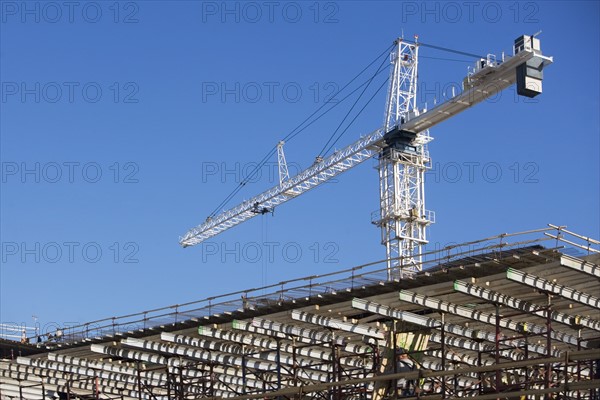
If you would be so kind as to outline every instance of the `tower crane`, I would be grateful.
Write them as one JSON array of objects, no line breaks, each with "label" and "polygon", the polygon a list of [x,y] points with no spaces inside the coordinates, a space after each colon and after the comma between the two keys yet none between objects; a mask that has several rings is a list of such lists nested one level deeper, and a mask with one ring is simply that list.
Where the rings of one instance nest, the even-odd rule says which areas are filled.
[{"label": "tower crane", "polygon": [[537,35],[521,35],[514,41],[513,55],[499,58],[492,54],[478,60],[464,79],[461,92],[428,110],[417,108],[417,88],[418,54],[421,43],[400,38],[395,41],[390,56],[391,68],[383,126],[364,136],[355,142],[325,158],[320,158],[310,167],[290,178],[283,151],[283,141],[277,145],[280,179],[278,185],[228,210],[209,218],[203,223],[189,230],[179,241],[183,247],[195,245],[260,214],[273,211],[275,207],[301,195],[372,157],[377,157],[380,185],[380,210],[372,214],[372,222],[381,229],[381,242],[386,248],[388,279],[402,278],[420,270],[422,247],[427,243],[426,228],[435,221],[435,214],[425,208],[424,174],[431,164],[427,144],[432,140],[428,129],[516,84],[519,96],[534,97],[542,92],[543,68],[551,64],[554,58],[542,54]]}]

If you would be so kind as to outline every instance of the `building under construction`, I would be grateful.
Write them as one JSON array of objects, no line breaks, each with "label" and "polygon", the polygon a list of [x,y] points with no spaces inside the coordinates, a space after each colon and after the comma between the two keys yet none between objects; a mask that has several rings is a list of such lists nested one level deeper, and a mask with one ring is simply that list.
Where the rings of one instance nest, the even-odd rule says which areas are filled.
[{"label": "building under construction", "polygon": [[[265,214],[368,159],[377,158],[380,183],[380,207],[371,220],[381,231],[381,242],[387,251],[384,260],[324,275],[313,276],[155,310],[58,329],[42,338],[35,334],[27,343],[1,342],[0,393],[1,399],[136,399],[140,400],[224,398],[356,400],[469,398],[484,399],[600,399],[600,242],[553,225],[532,231],[500,235],[426,253],[426,231],[435,215],[425,208],[424,175],[431,162],[426,145],[431,141],[428,129],[468,109],[516,83],[518,94],[532,98],[542,92],[542,69],[552,63],[552,57],[543,56],[537,36],[522,35],[514,41],[513,56],[479,58],[463,81],[462,91],[430,109],[416,105],[418,48],[427,44],[399,39],[390,48],[390,78],[383,126],[341,150],[318,156],[312,166],[290,178],[283,150],[284,139],[276,147],[279,169],[279,185],[219,214],[214,213],[179,239],[183,247],[193,246],[255,216]],[[388,54],[382,54],[384,61],[365,87],[379,74]],[[335,131],[329,141],[336,143]]]},{"label": "building under construction", "polygon": [[[53,332],[50,340],[30,344],[2,343],[0,398],[7,399],[201,399],[205,398],[262,399],[381,399],[410,398],[436,399],[466,397],[481,399],[600,399],[600,242],[555,226],[527,232],[504,234],[424,254],[422,271],[402,279],[389,279],[386,260],[325,275],[315,276],[127,316],[91,322]],[[411,369],[401,368],[400,359],[411,359]]]}]

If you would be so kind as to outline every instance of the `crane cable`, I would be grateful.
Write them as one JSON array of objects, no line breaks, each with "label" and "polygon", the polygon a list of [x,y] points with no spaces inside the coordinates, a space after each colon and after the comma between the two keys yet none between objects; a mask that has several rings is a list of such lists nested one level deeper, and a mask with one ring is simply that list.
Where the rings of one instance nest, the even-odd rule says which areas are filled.
[{"label": "crane cable", "polygon": [[[358,97],[348,111],[344,117],[323,147],[319,153],[319,157],[321,157],[328,152],[331,147],[327,148],[327,147],[333,139],[356,105],[362,97],[374,79],[378,74],[381,70],[387,58],[384,58],[379,66],[377,70],[369,80],[367,84],[362,91]],[[335,141],[334,144],[339,140],[339,136]],[[349,128],[347,127],[342,134]]]},{"label": "crane cable", "polygon": [[[365,85],[368,84],[369,80],[367,80],[360,85],[345,96],[339,101],[335,103],[328,109],[321,114],[306,125],[299,131],[293,134],[288,140],[290,140],[300,133],[305,129],[309,127],[316,122],[334,108],[343,102]],[[385,71],[386,67],[377,73],[377,75]]]},{"label": "crane cable", "polygon": [[[370,67],[380,58],[384,55],[388,54],[389,50],[393,47],[393,44],[389,46],[374,59],[347,83],[339,90],[334,94],[322,105],[318,108],[301,123],[293,130],[284,137],[283,140],[289,140],[297,135],[301,131],[307,127],[303,127],[299,132],[293,133],[297,130],[313,116],[329,103],[333,102],[335,96],[339,94],[343,91]],[[365,84],[363,83],[361,86]]]},{"label": "crane cable", "polygon": [[419,55],[419,59],[423,58],[427,59],[444,61],[461,62],[468,63],[472,63],[472,61],[470,60],[464,60],[451,58],[435,57]]},{"label": "crane cable", "polygon": [[486,58],[487,57],[483,56],[472,53],[465,52],[445,47],[441,46],[433,45],[421,42],[417,42],[409,41],[405,40],[405,42],[412,44],[416,44],[422,46],[427,47],[438,50],[452,53],[469,57],[478,58],[478,59],[482,58]]},{"label": "crane cable", "polygon": [[[318,108],[283,138],[282,140],[291,140],[296,136],[350,96],[352,94],[361,87],[367,83],[365,82],[340,101],[336,103],[313,121],[303,127],[303,125],[328,104],[332,102],[334,98],[343,91],[379,59],[384,55],[388,53],[393,46],[393,44],[389,46],[339,90],[331,96],[331,98]],[[274,155],[277,150],[277,146],[273,146],[261,160],[252,170],[225,198],[210,214],[207,220],[213,217],[249,182],[264,165],[271,156]]]},{"label": "crane cable", "polygon": [[324,154],[328,153],[339,140],[347,131],[361,114],[364,110],[381,90],[389,80],[389,78],[387,78],[380,86],[367,102],[361,109],[348,125],[340,134],[335,140],[327,149]]},{"label": "crane cable", "polygon": [[[311,114],[295,128],[285,136],[283,140],[290,140],[303,131],[355,92],[358,88],[356,89],[307,125],[302,127],[311,118],[334,99],[339,94],[344,90],[383,55],[387,53],[395,44],[389,46],[339,90],[327,101]],[[243,179],[234,190],[210,213],[209,218],[215,216],[219,210],[223,207],[249,182],[264,165],[267,161],[277,150],[277,146],[274,146],[253,169],[248,176]],[[441,46],[432,45],[422,42],[414,42],[405,40],[406,42],[423,46],[438,50],[480,59],[486,57],[472,53],[465,52]],[[354,118],[346,128],[333,143],[327,149],[323,154],[327,153],[348,129],[351,125],[379,91],[383,87],[381,86]],[[379,68],[377,73],[366,82],[362,84],[359,88],[366,84],[368,86],[375,76],[381,72]],[[339,126],[329,139],[328,144],[339,128]],[[346,118],[356,103],[356,101],[350,110],[344,118]],[[448,61],[463,61],[461,60],[455,60],[445,59]],[[365,88],[357,100],[364,94]],[[424,57],[428,59],[434,57]]]},{"label": "crane cable", "polygon": [[[356,119],[373,99],[376,94],[380,91],[383,86],[383,84],[363,107],[350,123],[331,145],[327,146],[351,112],[366,90],[367,86],[357,99],[331,136],[319,154],[319,158],[328,153],[349,128]],[[476,54],[461,51],[440,46],[433,45],[421,42],[406,41],[406,42],[420,45],[434,49],[453,53],[469,57],[480,58],[486,58]],[[465,60],[441,58],[423,56],[421,57],[440,60],[460,62],[469,62],[471,61]],[[373,78],[378,74],[379,70],[378,70],[368,83],[370,84]],[[383,83],[387,82],[387,80]]]},{"label": "crane cable", "polygon": [[[277,146],[273,147],[242,181],[221,203],[211,214],[209,218],[214,216],[218,211],[222,207],[227,203],[241,190],[244,185],[250,181],[271,156],[276,152]],[[290,136],[286,136],[287,140],[290,140],[309,127],[316,122],[334,108],[336,107],[347,99],[362,87],[368,83],[367,80],[360,85],[344,97],[338,102],[334,103],[331,107],[326,110],[313,120]],[[378,72],[379,74],[385,71],[385,68]],[[335,96],[333,94],[332,100]]]}]

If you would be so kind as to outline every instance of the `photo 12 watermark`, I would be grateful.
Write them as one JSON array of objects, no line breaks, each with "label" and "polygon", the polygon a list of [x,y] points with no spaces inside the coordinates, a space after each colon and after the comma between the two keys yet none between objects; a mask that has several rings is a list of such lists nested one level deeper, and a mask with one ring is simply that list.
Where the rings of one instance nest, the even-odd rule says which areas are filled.
[{"label": "photo 12 watermark", "polygon": [[[271,185],[276,185],[280,184],[280,178],[279,164],[273,161],[261,162],[247,162],[203,161],[200,166],[200,181],[205,184],[216,183],[221,183],[242,184],[267,183]],[[286,162],[289,177],[293,178],[306,169],[301,164],[294,162]],[[337,178],[330,178],[323,184],[331,184],[340,182]]]},{"label": "photo 12 watermark", "polygon": [[493,241],[484,241],[473,243],[465,243],[431,241],[422,246],[422,253],[425,254],[425,259],[431,258],[432,260],[439,261],[440,257],[445,258],[447,262],[457,259],[475,256],[484,252],[488,251],[498,245],[498,243]]},{"label": "photo 12 watermark", "polygon": [[32,315],[33,322],[28,323],[24,322],[4,321],[0,323],[0,338],[8,340],[19,341],[22,343],[40,344],[47,343],[59,343],[64,341],[68,338],[68,334],[70,329],[79,325],[79,322],[39,322],[39,318]]},{"label": "photo 12 watermark", "polygon": [[[201,182],[204,183],[249,183],[266,182],[272,184],[279,184],[279,164],[276,162],[266,162],[262,163],[254,162],[231,162],[203,161],[201,164]],[[304,169],[300,164],[293,162],[288,162],[287,165],[289,176],[295,176]]]},{"label": "photo 12 watermark", "polygon": [[228,24],[235,23],[254,24],[265,23],[269,24],[284,23],[296,24],[302,22],[307,22],[317,24],[339,24],[340,3],[331,1],[322,2],[318,1],[307,2],[285,1],[201,1],[201,20],[203,24],[214,23]]},{"label": "photo 12 watermark", "polygon": [[[422,81],[417,84],[417,97],[419,104],[424,105],[425,109],[432,108],[453,98],[462,94],[465,90],[463,82],[440,82]],[[511,86],[507,88],[502,88],[497,84],[491,83],[476,88],[491,94],[482,102],[492,104],[498,103],[505,99],[511,102],[516,103],[537,104],[540,100],[537,98],[531,98],[519,95],[515,86]],[[541,89],[536,83],[528,83],[527,88],[537,91]],[[466,94],[466,100],[474,102],[476,93],[472,91],[472,95]]]},{"label": "photo 12 watermark", "polygon": [[274,241],[226,242],[218,242],[208,241],[200,244],[201,259],[202,263],[223,263],[246,264],[278,263],[287,264],[309,263],[320,264],[336,264],[340,262],[338,256],[340,249],[339,244],[334,241],[303,243],[293,241],[285,242]]},{"label": "photo 12 watermark", "polygon": [[445,23],[449,24],[482,23],[494,24],[503,22],[505,23],[540,24],[540,7],[538,2],[530,1],[401,1],[400,19],[401,23],[419,22],[424,24],[429,23]]},{"label": "photo 12 watermark", "polygon": [[92,104],[109,102],[127,104],[136,104],[140,102],[139,94],[140,88],[138,84],[132,81],[124,82],[114,82],[106,83],[91,81],[82,82],[78,81],[52,81],[48,82],[2,81],[0,85],[0,99],[3,104],[20,103],[34,104],[46,103],[53,104],[57,103],[62,104],[85,103]]},{"label": "photo 12 watermark", "polygon": [[92,161],[72,161],[29,162],[25,161],[4,161],[0,163],[0,181],[4,184],[71,184],[82,183],[89,184],[104,183],[127,184],[136,184],[140,182],[139,175],[140,168],[138,163],[131,161],[103,163]]},{"label": "photo 12 watermark", "polygon": [[3,241],[0,247],[2,264],[8,265],[33,263],[38,264],[96,264],[101,262],[119,264],[136,264],[140,262],[139,258],[140,247],[138,243],[133,241],[121,242],[112,242],[106,243],[94,241],[83,242],[79,241],[49,241],[45,242],[37,241],[29,242]]},{"label": "photo 12 watermark", "polygon": [[538,163],[531,161],[527,161],[521,162],[517,161],[500,163],[495,161],[463,161],[459,162],[453,161],[447,162],[433,162],[430,169],[426,171],[425,176],[426,182],[431,183],[448,183],[452,184],[463,183],[473,184],[478,183],[497,184],[495,183],[504,182],[518,184],[536,184],[540,183],[540,168]]},{"label": "photo 12 watermark", "polygon": [[340,85],[334,81],[303,83],[292,81],[281,82],[275,81],[252,81],[248,82],[232,81],[206,81],[201,83],[201,93],[202,103],[248,103],[252,104],[259,103],[268,103],[272,104],[278,102],[290,103],[292,104],[300,102],[325,103],[336,103],[339,101],[334,95],[340,91]]},{"label": "photo 12 watermark", "polygon": [[0,6],[0,19],[3,24],[17,23],[26,24],[96,24],[107,21],[116,24],[135,24],[140,22],[140,6],[138,2],[128,1],[1,1]]}]

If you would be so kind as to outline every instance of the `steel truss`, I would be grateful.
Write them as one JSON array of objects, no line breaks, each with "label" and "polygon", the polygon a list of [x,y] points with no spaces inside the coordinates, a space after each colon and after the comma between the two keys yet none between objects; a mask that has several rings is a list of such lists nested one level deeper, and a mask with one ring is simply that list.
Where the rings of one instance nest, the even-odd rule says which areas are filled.
[{"label": "steel truss", "polygon": [[[429,167],[430,161],[426,144],[431,140],[427,130],[418,133],[409,132],[416,137],[404,138],[391,138],[386,140],[389,146],[382,150],[379,155],[380,209],[373,219],[374,223],[381,228],[382,243],[386,249],[386,257],[388,261],[388,279],[403,278],[403,274],[420,271],[422,247],[427,243],[426,228],[432,222],[431,213],[426,213],[424,180],[425,172]],[[391,68],[384,124],[386,138],[395,130],[402,130],[405,123],[420,114],[416,105],[419,44],[410,44],[399,38],[395,43],[395,48],[391,55]]]},{"label": "steel truss", "polygon": [[[5,399],[50,399],[56,392],[65,399],[180,400],[225,398],[252,399],[390,400],[403,397],[394,389],[401,378],[411,381],[411,393],[427,400],[464,397],[477,399],[516,398],[518,393],[529,399],[597,399],[599,386],[600,334],[596,323],[597,303],[591,293],[597,293],[599,281],[590,279],[590,273],[598,268],[599,256],[566,259],[557,249],[534,246],[511,251],[506,249],[450,262],[420,273],[421,285],[404,281],[390,285],[375,281],[372,286],[351,290],[346,297],[327,304],[300,305],[286,312],[271,312],[243,319],[199,326],[196,332],[188,328],[167,333],[156,329],[144,337],[110,338],[105,342],[33,356],[0,361],[0,398]],[[400,347],[407,351],[420,368],[412,372],[398,372],[394,359]],[[363,294],[380,287],[378,294]]]}]

